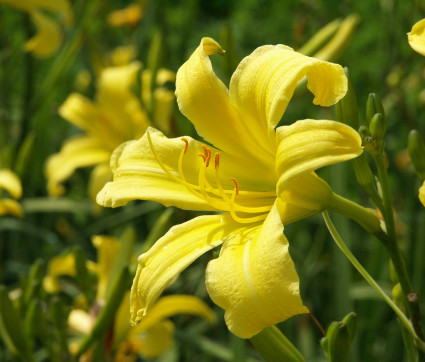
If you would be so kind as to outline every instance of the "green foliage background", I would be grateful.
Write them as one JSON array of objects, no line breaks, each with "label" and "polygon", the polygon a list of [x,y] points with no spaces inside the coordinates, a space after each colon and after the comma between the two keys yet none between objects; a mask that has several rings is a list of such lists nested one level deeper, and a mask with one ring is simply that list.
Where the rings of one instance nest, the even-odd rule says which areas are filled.
[{"label": "green foliage background", "polygon": [[[217,73],[226,84],[240,60],[260,45],[282,43],[298,48],[328,22],[357,13],[362,20],[338,63],[350,69],[363,120],[366,99],[370,92],[377,93],[383,100],[388,126],[386,144],[399,240],[406,253],[407,263],[414,286],[422,297],[425,293],[425,210],[420,204],[416,194],[420,183],[406,159],[407,134],[413,127],[425,135],[425,59],[409,47],[406,34],[414,23],[425,16],[424,2],[387,0],[375,1],[297,0],[249,0],[227,1],[189,0],[185,1],[163,0],[149,1],[141,21],[135,28],[111,28],[105,21],[108,12],[129,5],[127,1],[74,0],[75,21],[73,26],[66,29],[65,41],[58,53],[47,59],[39,59],[21,50],[24,42],[34,30],[26,15],[0,4],[0,137],[1,167],[11,167],[22,179],[24,194],[22,201],[27,216],[21,220],[6,216],[0,217],[0,282],[10,290],[19,286],[35,260],[41,258],[46,261],[76,244],[83,249],[88,259],[95,259],[95,251],[90,241],[92,235],[103,234],[121,235],[128,225],[134,225],[140,249],[165,207],[148,202],[134,202],[124,208],[106,209],[94,214],[86,193],[88,170],[79,169],[66,184],[67,196],[56,201],[48,198],[43,167],[46,158],[59,150],[63,141],[78,131],[57,114],[57,108],[75,88],[75,80],[80,70],[87,69],[94,75],[93,65],[102,55],[119,45],[136,44],[139,60],[149,67],[152,41],[160,38],[160,55],[155,65],[177,71],[205,35],[218,40],[227,51],[226,57],[212,60]],[[405,357],[401,333],[393,313],[360,277],[333,243],[321,218],[317,216],[288,226],[284,229],[291,246],[291,253],[300,276],[303,300],[323,327],[353,311],[358,315],[358,330],[351,356],[352,361],[402,361]],[[185,317],[176,317],[176,345],[162,360],[203,361],[225,360],[240,361],[259,358],[248,342],[237,339],[226,330],[220,310],[215,306],[219,322],[214,328]],[[388,258],[382,246],[350,221],[332,214],[339,231],[358,258],[381,285],[391,294]],[[326,360],[319,346],[320,332],[308,316],[297,316],[279,326],[288,338],[297,346],[308,361]],[[326,168],[321,174],[337,192],[366,206],[372,206],[356,181],[349,163]],[[168,291],[193,294],[209,302],[204,283],[205,264],[215,255],[212,251],[191,266]],[[288,123],[302,118],[335,119],[334,111],[313,106],[309,92],[297,92],[281,122]],[[173,136],[188,134],[195,137],[194,129],[175,107]],[[188,220],[195,213],[176,209],[158,234],[164,233],[169,226]],[[94,96],[94,86],[87,91],[87,96]],[[0,359],[8,359],[6,352],[0,352]],[[70,299],[66,292],[58,298]]]}]

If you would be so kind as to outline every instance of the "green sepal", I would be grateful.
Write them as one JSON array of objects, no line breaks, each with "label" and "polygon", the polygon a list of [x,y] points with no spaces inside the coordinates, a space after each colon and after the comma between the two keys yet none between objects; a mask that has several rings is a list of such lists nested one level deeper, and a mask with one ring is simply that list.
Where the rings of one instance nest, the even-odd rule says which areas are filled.
[{"label": "green sepal", "polygon": [[337,120],[340,122],[348,125],[355,129],[359,129],[359,116],[358,105],[356,95],[353,84],[351,80],[350,73],[348,68],[344,68],[345,73],[347,77],[348,83],[348,87],[346,95],[335,105]]},{"label": "green sepal", "polygon": [[275,325],[264,329],[256,335],[249,339],[257,351],[259,352],[266,362],[288,361],[289,362],[301,362],[305,360],[298,350]]},{"label": "green sepal", "polygon": [[425,180],[425,145],[422,138],[416,129],[409,132],[408,141],[408,149],[411,160],[420,179],[423,181]]}]

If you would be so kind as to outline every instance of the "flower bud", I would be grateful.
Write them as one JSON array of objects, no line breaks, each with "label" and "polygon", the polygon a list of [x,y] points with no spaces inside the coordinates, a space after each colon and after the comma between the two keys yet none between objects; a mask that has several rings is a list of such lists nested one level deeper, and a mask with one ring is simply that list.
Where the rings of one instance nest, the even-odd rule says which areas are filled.
[{"label": "flower bud", "polygon": [[386,125],[385,120],[382,114],[380,113],[376,113],[372,118],[370,121],[369,128],[370,133],[372,137],[376,140],[378,145],[381,144],[382,141],[384,137],[386,130]]},{"label": "flower bud", "polygon": [[381,102],[379,98],[375,93],[371,93],[368,98],[366,108],[366,121],[367,119],[368,124],[376,113],[380,113],[385,120],[385,112]]}]

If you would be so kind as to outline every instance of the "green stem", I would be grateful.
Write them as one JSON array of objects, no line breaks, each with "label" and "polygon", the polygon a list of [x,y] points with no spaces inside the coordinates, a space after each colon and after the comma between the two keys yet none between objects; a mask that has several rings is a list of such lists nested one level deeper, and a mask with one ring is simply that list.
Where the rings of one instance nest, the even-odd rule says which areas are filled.
[{"label": "green stem", "polygon": [[381,187],[384,210],[383,214],[386,227],[386,234],[380,232],[375,234],[382,242],[386,248],[392,261],[403,292],[405,305],[409,316],[412,320],[413,325],[418,336],[423,340],[423,335],[420,323],[420,312],[419,308],[418,297],[413,288],[408,275],[406,264],[401,251],[398,245],[396,237],[395,224],[392,206],[391,194],[388,179],[387,169],[385,165],[383,154],[381,152],[373,157],[376,164]]},{"label": "green stem", "polygon": [[425,351],[425,344],[418,336],[412,324],[407,317],[392,300],[382,289],[358,261],[345,244],[335,228],[326,210],[323,214],[324,219],[329,231],[337,245],[356,269],[362,276],[372,287],[385,301],[393,310],[398,317],[401,323],[415,340],[417,344],[417,347],[423,351]]},{"label": "green stem", "polygon": [[254,345],[255,349],[259,352],[266,362],[284,361],[293,362],[304,362],[305,360],[298,350],[283,334],[275,325],[262,330],[260,333],[250,338],[251,343]]},{"label": "green stem", "polygon": [[372,233],[376,233],[381,231],[380,225],[380,221],[373,210],[365,208],[352,201],[333,193],[330,198],[326,207],[326,209],[336,212],[350,218],[358,223],[366,230]]}]

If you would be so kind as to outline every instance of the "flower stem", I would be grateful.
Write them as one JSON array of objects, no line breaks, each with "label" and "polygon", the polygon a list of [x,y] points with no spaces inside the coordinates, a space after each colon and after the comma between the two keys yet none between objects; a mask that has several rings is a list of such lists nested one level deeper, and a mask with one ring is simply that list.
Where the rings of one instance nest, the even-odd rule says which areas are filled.
[{"label": "flower stem", "polygon": [[420,315],[418,299],[418,295],[414,291],[408,275],[406,264],[401,251],[398,245],[396,237],[395,224],[392,206],[391,194],[389,186],[387,170],[382,152],[374,156],[374,160],[376,164],[381,187],[384,210],[383,214],[386,227],[386,234],[382,232],[374,233],[381,241],[386,248],[392,261],[403,292],[405,306],[409,316],[411,319],[415,330],[418,336],[423,340],[423,335],[420,323]]},{"label": "flower stem", "polygon": [[393,310],[398,317],[401,323],[406,329],[413,337],[417,343],[417,347],[423,351],[425,351],[425,344],[418,336],[412,324],[407,317],[392,300],[382,289],[377,283],[364,268],[355,257],[348,248],[338,233],[333,224],[326,210],[323,214],[324,219],[329,231],[337,245],[356,269],[362,276],[372,287],[386,302]]},{"label": "flower stem", "polygon": [[260,333],[250,338],[251,343],[253,344],[255,348],[267,362],[277,361],[300,362],[306,361],[298,350],[283,334],[275,325],[262,330]]}]

